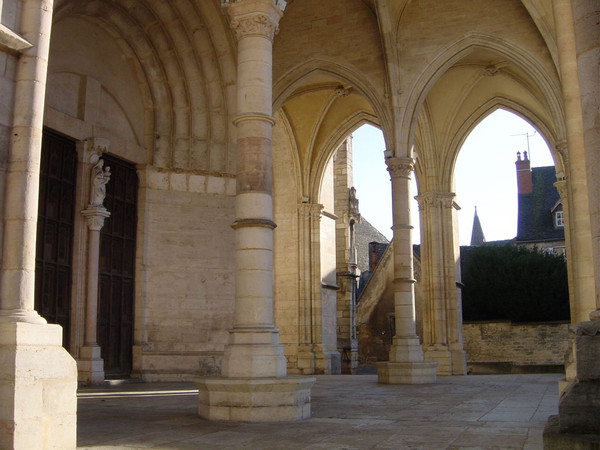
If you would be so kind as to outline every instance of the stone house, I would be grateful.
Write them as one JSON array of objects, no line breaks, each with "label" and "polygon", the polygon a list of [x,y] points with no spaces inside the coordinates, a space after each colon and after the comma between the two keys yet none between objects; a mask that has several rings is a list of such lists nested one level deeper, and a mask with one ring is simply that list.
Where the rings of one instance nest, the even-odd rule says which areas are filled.
[{"label": "stone house", "polygon": [[515,244],[521,245],[531,248],[535,247],[541,250],[550,251],[556,254],[565,254],[564,215],[564,210],[561,198],[555,186],[556,178],[555,168],[551,166],[530,168],[530,161],[525,151],[523,160],[519,152],[516,163],[517,169],[518,201],[518,222],[517,235],[514,239]]},{"label": "stone house", "polygon": [[[563,207],[573,322],[587,321],[599,309],[600,249],[598,179],[592,172],[598,161],[598,38],[595,2],[588,0],[507,0],[502,2],[402,0],[124,0],[5,0],[0,3],[0,207],[0,361],[0,422],[0,448],[75,447],[76,382],[97,383],[108,377],[136,377],[150,381],[199,379],[199,415],[214,420],[290,420],[310,417],[310,387],[313,373],[334,373],[340,369],[338,348],[352,318],[341,305],[338,269],[350,273],[339,260],[332,155],[354,129],[367,122],[383,130],[393,198],[394,323],[397,334],[390,348],[389,362],[377,368],[381,383],[432,383],[438,374],[466,374],[459,307],[453,168],[461,143],[483,117],[502,107],[528,120],[545,138],[553,153]],[[421,214],[421,273],[424,307],[422,346],[415,327],[409,179],[416,177]]]}]

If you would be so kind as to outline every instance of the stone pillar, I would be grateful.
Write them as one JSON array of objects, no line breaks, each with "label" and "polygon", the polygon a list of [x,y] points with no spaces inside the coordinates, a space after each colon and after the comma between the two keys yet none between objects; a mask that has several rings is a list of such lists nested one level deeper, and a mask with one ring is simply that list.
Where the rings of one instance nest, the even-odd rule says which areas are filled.
[{"label": "stone pillar", "polygon": [[84,344],[81,348],[78,364],[79,379],[87,384],[102,384],[104,380],[104,363],[101,357],[101,349],[97,342],[98,283],[100,242],[100,233],[106,218],[110,217],[110,214],[103,205],[105,194],[105,186],[110,178],[110,167],[104,168],[104,161],[98,152],[89,157],[92,164],[90,176],[90,189],[89,194],[90,202],[87,208],[81,212],[85,219],[88,227],[86,298],[84,338]]},{"label": "stone pillar", "polygon": [[299,263],[299,312],[298,325],[299,329],[298,366],[301,374],[312,374],[317,373],[331,374],[340,372],[340,356],[337,351],[325,342],[323,329],[325,325],[321,279],[320,227],[323,205],[311,203],[300,203],[298,207],[300,248]]},{"label": "stone pillar", "polygon": [[583,140],[586,161],[589,203],[589,210],[591,226],[594,277],[596,281],[595,292],[595,308],[594,317],[600,318],[600,181],[597,175],[597,169],[600,164],[600,27],[599,16],[600,4],[597,0],[593,1],[585,0],[572,0],[572,17],[575,33],[576,58],[581,104],[583,132]]},{"label": "stone pillar", "polygon": [[358,367],[358,342],[356,336],[356,276],[357,265],[354,238],[354,228],[360,217],[356,192],[353,186],[353,168],[352,137],[348,137],[337,150],[334,159],[334,197],[336,221],[336,269],[337,283],[340,288],[337,293],[337,315],[338,349],[343,353],[341,373],[354,373]]},{"label": "stone pillar", "polygon": [[330,308],[325,303],[327,299],[324,294],[322,285],[321,244],[321,217],[323,210],[323,205],[316,203],[300,203],[298,207],[298,228],[300,232],[300,241],[299,270],[300,289],[298,327],[299,344],[298,351],[298,367],[301,373],[306,375],[315,373],[328,374],[340,373],[340,355],[335,348],[335,343],[331,344],[326,338],[325,329],[335,329],[335,324],[331,324],[331,318],[328,314]]},{"label": "stone pillar", "polygon": [[286,360],[279,339],[279,332],[274,326],[273,301],[273,245],[272,194],[271,140],[274,121],[272,114],[272,43],[286,2],[279,0],[238,0],[227,3],[231,26],[236,35],[238,52],[237,65],[237,116],[234,121],[237,128],[237,188],[235,208],[236,220],[232,225],[236,235],[236,284],[234,322],[222,361],[222,379],[199,379],[199,415],[208,419],[240,421],[294,420],[310,417],[310,389],[315,379],[286,377]]},{"label": "stone pillar", "polygon": [[544,430],[544,449],[550,450],[575,449],[593,449],[598,448],[598,435],[600,435],[600,382],[600,321],[592,320],[575,324],[570,327],[570,340],[571,352],[565,363],[567,377],[572,380],[563,386],[560,396],[557,416],[550,416]]},{"label": "stone pillar", "polygon": [[306,203],[298,204],[299,253],[299,306],[298,329],[299,344],[298,351],[298,368],[302,374],[315,374],[315,350],[313,346],[315,329],[313,308],[320,296],[320,242],[319,238],[320,232],[320,221],[323,204]]},{"label": "stone pillar", "polygon": [[57,325],[49,325],[34,309],[36,231],[38,206],[40,160],[46,80],[53,0],[22,0],[21,5],[21,21],[18,33],[32,45],[19,55],[14,86],[15,101],[12,111],[12,125],[3,209],[2,266],[0,284],[0,391],[0,448],[28,449],[33,448],[76,448],[76,398],[77,376],[75,362],[62,346],[62,328]]},{"label": "stone pillar", "polygon": [[425,361],[419,338],[416,333],[413,264],[410,217],[410,176],[414,168],[414,161],[410,158],[394,157],[386,160],[391,177],[392,186],[394,279],[393,283],[394,297],[395,325],[396,331],[390,351],[389,362],[382,362],[377,364],[379,382],[389,384],[415,384],[434,383],[436,379],[436,362]]},{"label": "stone pillar", "polygon": [[[557,181],[553,184],[556,188],[559,194],[563,206],[564,228],[565,244],[566,254],[569,255],[573,245],[572,240],[572,236],[570,224],[570,217],[571,217],[569,201],[569,187],[563,174],[557,174]],[[569,296],[570,299],[575,299],[575,294],[574,283],[573,279],[576,265],[574,263],[573,258],[566,258],[567,268],[567,273]],[[558,152],[562,154],[566,165],[568,160],[566,151],[567,149],[566,143],[559,143],[556,147]],[[576,302],[572,300],[570,302],[570,313],[571,317],[576,317]]]},{"label": "stone pillar", "polygon": [[566,182],[560,177],[556,184],[565,208],[565,232],[571,303],[571,320],[574,324],[570,328],[571,351],[565,359],[566,381],[560,384],[559,416],[550,416],[544,432],[544,449],[579,448],[597,448],[600,431],[600,343],[600,258],[598,254],[600,247],[600,226],[598,222],[600,214],[597,168],[600,161],[598,146],[600,138],[598,117],[600,60],[600,25],[598,21],[598,1],[554,0],[553,5],[566,122],[568,153],[566,157]]},{"label": "stone pillar", "polygon": [[457,278],[456,265],[459,255],[455,250],[453,223],[453,208],[455,194],[450,192],[428,192],[416,197],[419,204],[421,224],[421,291],[423,295],[423,344],[425,361],[438,361],[437,375],[466,375],[466,357],[462,343],[462,318],[461,303],[456,286]]},{"label": "stone pillar", "polygon": [[568,226],[565,230],[565,234],[570,233],[570,246],[566,250],[572,271],[571,304],[571,319],[573,323],[588,320],[589,313],[597,310],[590,214],[587,170],[593,171],[595,166],[588,160],[584,145],[582,108],[577,59],[573,13],[571,0],[554,0],[553,4],[561,80],[565,114],[568,152],[565,170],[569,193],[569,216],[565,219]]}]

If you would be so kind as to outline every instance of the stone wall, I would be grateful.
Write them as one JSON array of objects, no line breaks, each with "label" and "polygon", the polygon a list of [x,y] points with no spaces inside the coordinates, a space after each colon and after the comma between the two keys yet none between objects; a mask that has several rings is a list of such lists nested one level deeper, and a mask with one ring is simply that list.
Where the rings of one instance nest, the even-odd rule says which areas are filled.
[{"label": "stone wall", "polygon": [[139,369],[146,380],[180,380],[199,375],[215,375],[219,373],[220,359],[233,321],[234,291],[234,246],[233,231],[230,226],[234,219],[235,179],[225,177],[214,177],[152,169],[140,170],[140,208],[138,228],[138,272],[136,276],[136,355]]},{"label": "stone wall", "polygon": [[478,322],[463,324],[464,349],[467,354],[467,364],[469,373],[512,373],[547,371],[563,371],[564,357],[568,349],[568,323],[541,323],[519,324],[507,322]]}]

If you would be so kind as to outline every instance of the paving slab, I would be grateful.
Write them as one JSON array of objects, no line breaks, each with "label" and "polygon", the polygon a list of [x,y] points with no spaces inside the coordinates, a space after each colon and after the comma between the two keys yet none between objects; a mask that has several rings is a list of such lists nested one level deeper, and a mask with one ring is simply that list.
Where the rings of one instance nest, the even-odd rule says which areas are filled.
[{"label": "paving slab", "polygon": [[128,383],[117,385],[81,388],[78,393],[78,449],[128,449],[143,448],[166,449],[365,449],[517,449],[534,450],[543,448],[542,434],[548,416],[558,414],[558,381],[563,378],[560,374],[474,375],[458,377],[439,377],[437,383],[426,385],[382,385],[377,383],[377,375],[353,375],[319,376],[312,392],[312,418],[304,421],[284,423],[236,423],[204,420],[197,415],[197,391],[193,383]]}]

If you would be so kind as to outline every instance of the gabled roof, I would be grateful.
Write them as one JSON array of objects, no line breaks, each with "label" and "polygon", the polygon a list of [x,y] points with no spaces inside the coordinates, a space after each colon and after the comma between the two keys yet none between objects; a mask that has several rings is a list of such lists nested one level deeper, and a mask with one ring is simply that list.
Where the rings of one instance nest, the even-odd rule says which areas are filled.
[{"label": "gabled roof", "polygon": [[560,240],[564,240],[564,230],[555,228],[553,216],[552,212],[560,202],[560,197],[556,188],[553,184],[556,180],[555,170],[554,166],[532,168],[531,171],[533,186],[533,192],[526,194],[518,194],[518,228],[517,235],[515,239],[518,242],[527,242]]},{"label": "gabled roof", "polygon": [[361,215],[361,219],[355,224],[354,233],[355,244],[357,252],[357,267],[363,272],[369,270],[369,242],[378,242],[388,244],[389,240]]}]

